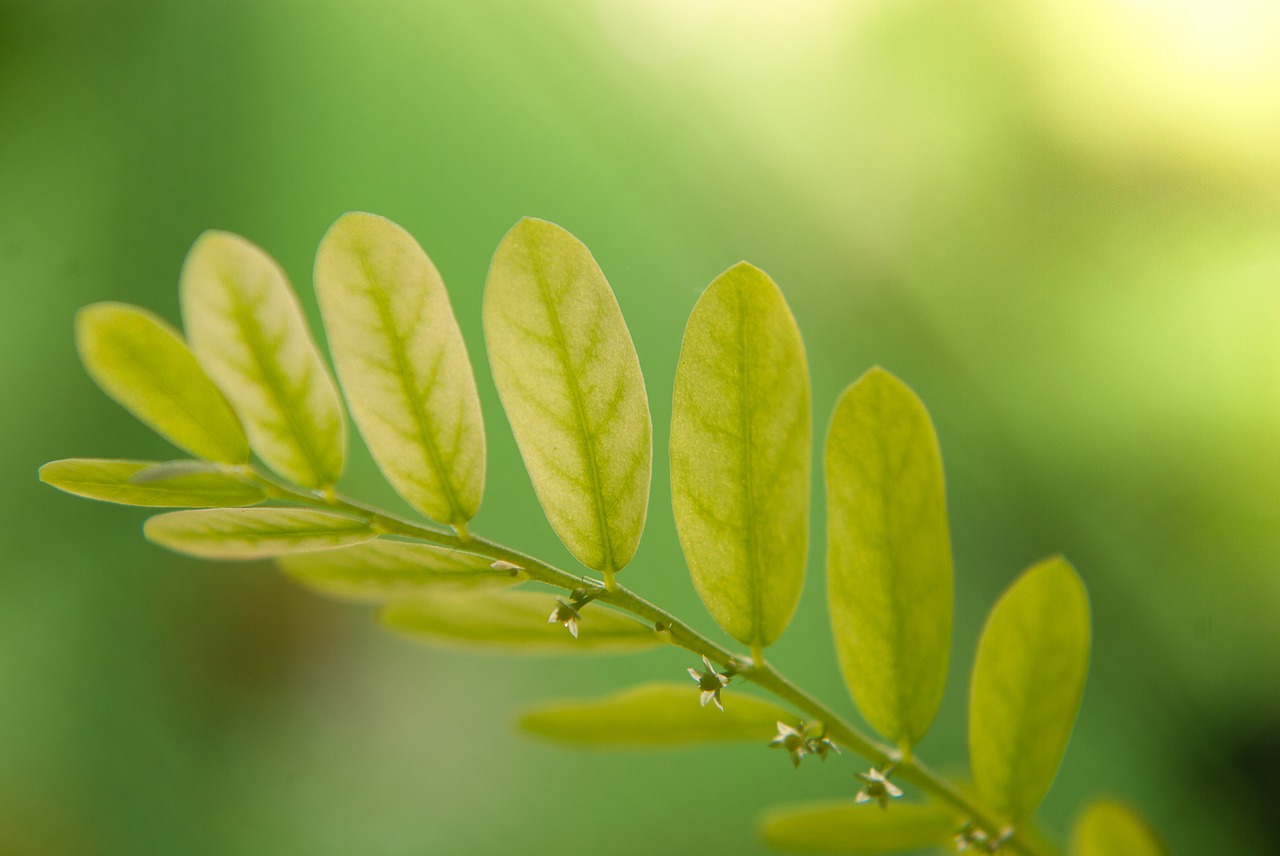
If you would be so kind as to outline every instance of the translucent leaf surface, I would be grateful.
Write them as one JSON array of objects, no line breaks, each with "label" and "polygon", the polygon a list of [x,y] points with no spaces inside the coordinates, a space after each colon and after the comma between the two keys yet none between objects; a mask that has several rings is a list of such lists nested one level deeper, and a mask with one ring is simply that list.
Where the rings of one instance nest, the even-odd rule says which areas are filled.
[{"label": "translucent leaf surface", "polygon": [[870,804],[859,805],[849,801],[778,807],[769,810],[762,820],[761,831],[766,844],[772,848],[790,852],[840,854],[867,856],[915,850],[949,844],[960,824],[949,810],[930,804],[896,803],[886,812]]},{"label": "translucent leaf surface", "polygon": [[266,558],[289,553],[319,550],[363,542],[376,537],[376,533],[367,522],[347,516],[319,510],[289,508],[231,508],[175,512],[150,518],[145,524],[144,533],[149,540],[175,551],[204,558],[242,560]]},{"label": "translucent leaf surface", "polygon": [[180,280],[184,325],[196,356],[231,402],[246,427],[254,452],[278,474],[313,489],[332,485],[342,472],[345,452],[345,421],[337,391],[312,338],[296,298],[282,271],[272,258],[244,238],[224,232],[207,232],[196,241],[186,259]]},{"label": "translucent leaf surface", "polygon": [[776,641],[790,620],[801,594],[807,553],[812,431],[810,384],[803,344],[796,323],[777,286],[761,270],[742,262],[713,280],[697,303],[686,327],[675,382],[670,449],[673,505],[679,536],[696,588],[710,612],[724,630],[743,644],[764,646]]},{"label": "translucent leaf surface", "polygon": [[165,475],[166,463],[126,460],[69,459],[45,464],[40,470],[40,480],[67,493],[98,500],[127,505],[161,507],[214,508],[256,505],[266,499],[262,491],[214,465],[201,462],[169,462],[198,464],[199,468],[169,469]]},{"label": "translucent leaf surface", "polygon": [[953,573],[941,459],[933,426],[921,401],[905,384],[883,369],[873,368],[843,392],[836,406],[827,435],[825,461],[828,519],[828,596],[835,641],[846,683],[864,716],[881,734],[898,744],[913,745],[925,734],[936,714],[944,689],[950,651],[953,604]]},{"label": "translucent leaf surface", "polygon": [[510,586],[527,579],[527,575],[515,568],[492,568],[490,560],[475,555],[434,546],[379,538],[370,542],[342,548],[282,557],[277,561],[283,571],[301,583],[324,594],[351,600],[381,601],[426,590],[484,588]]},{"label": "translucent leaf surface", "polygon": [[1076,824],[1073,837],[1073,856],[1169,856],[1169,851],[1143,817],[1133,809],[1117,801],[1104,799],[1092,803],[1081,815]]},{"label": "translucent leaf surface", "polygon": [[429,258],[408,233],[387,219],[366,213],[349,213],[333,224],[321,243],[315,264],[315,284],[333,358],[352,414],[382,472],[405,499],[426,516],[448,524],[464,524],[474,516],[481,501],[485,470],[484,426],[471,365],[442,280]]},{"label": "translucent leaf surface", "polygon": [[578,560],[592,569],[618,571],[632,558],[644,527],[651,474],[651,419],[637,354],[612,291],[587,247],[563,229],[545,221],[525,218],[504,237],[492,260],[484,296],[484,330],[495,382],[537,495],[554,530]]},{"label": "translucent leaf surface", "polygon": [[1032,814],[1054,779],[1078,712],[1088,667],[1090,644],[1090,609],[1084,585],[1070,564],[1060,557],[1052,557],[1026,570],[1002,596],[989,615],[980,639],[970,690],[969,737],[971,762],[975,783],[981,796],[1009,820],[1016,822]]},{"label": "translucent leaf surface", "polygon": [[85,369],[101,389],[141,421],[179,447],[195,456],[229,464],[247,463],[251,454],[243,428],[223,395],[205,373],[178,333],[169,324],[143,309],[119,303],[99,303],[81,309],[76,318],[77,347]]},{"label": "translucent leaf surface", "polygon": [[579,637],[575,639],[564,626],[548,621],[556,602],[554,594],[525,591],[482,591],[471,593],[427,597],[389,604],[382,613],[382,621],[389,627],[422,641],[485,648],[497,648],[529,653],[564,654],[647,649],[664,643],[651,627],[615,610],[594,603],[583,608]]},{"label": "translucent leaf surface", "polygon": [[770,702],[750,696],[724,692],[724,712],[710,706],[700,706],[698,687],[691,682],[679,683],[655,683],[634,688],[600,699],[554,702],[527,711],[519,719],[520,728],[529,733],[556,741],[584,746],[640,748],[731,741],[751,741],[767,744],[777,733],[777,721],[796,725],[796,715]]}]

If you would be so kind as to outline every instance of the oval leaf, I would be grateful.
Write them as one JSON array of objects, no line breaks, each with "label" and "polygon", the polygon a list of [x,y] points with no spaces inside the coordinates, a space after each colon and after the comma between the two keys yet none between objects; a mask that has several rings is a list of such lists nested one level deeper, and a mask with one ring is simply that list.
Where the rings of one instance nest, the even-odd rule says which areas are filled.
[{"label": "oval leaf", "polygon": [[181,276],[181,297],[184,322],[195,355],[227,396],[245,424],[254,452],[277,473],[308,488],[330,487],[342,473],[345,451],[345,424],[338,393],[308,329],[300,306],[283,272],[269,255],[242,237],[222,232],[206,232],[196,241],[186,259]]},{"label": "oval leaf", "polygon": [[180,511],[149,518],[143,531],[148,540],[177,552],[210,559],[244,560],[266,558],[289,553],[320,550],[373,540],[377,533],[366,521],[326,511],[290,508],[251,508]]},{"label": "oval leaf", "polygon": [[866,720],[887,738],[904,747],[918,743],[932,723],[943,695],[950,651],[953,604],[953,573],[941,459],[934,428],[923,404],[907,385],[877,366],[866,373],[840,396],[828,431],[825,456],[828,520],[828,597],[834,636],[845,681]]},{"label": "oval leaf", "polygon": [[99,303],[81,309],[76,316],[76,341],[81,360],[89,375],[105,393],[136,417],[175,445],[198,457],[229,464],[246,464],[251,454],[243,428],[223,395],[205,373],[181,337],[170,325],[146,310],[120,303]]},{"label": "oval leaf", "polygon": [[972,768],[978,792],[999,812],[1014,824],[1031,815],[1054,779],[1078,712],[1088,668],[1090,645],[1090,609],[1084,585],[1070,564],[1062,557],[1053,557],[1030,568],[1005,592],[990,613],[980,639],[970,690],[969,741]]},{"label": "oval leaf", "polygon": [[[97,500],[127,505],[161,507],[214,508],[248,506],[265,501],[266,497],[260,489],[213,465],[196,462],[173,462],[165,463],[125,460],[69,459],[45,464],[40,470],[41,481],[68,493]],[[198,464],[205,469],[185,468],[180,471],[168,471],[171,466],[178,463]]]},{"label": "oval leaf", "polygon": [[778,734],[778,721],[794,724],[797,716],[783,708],[752,696],[725,694],[724,712],[698,704],[698,688],[692,684],[655,683],[634,688],[603,698],[576,702],[563,701],[540,706],[523,713],[518,723],[521,730],[544,738],[585,747],[624,747],[643,748],[684,745],[710,742],[751,741],[766,743]]},{"label": "oval leaf", "polygon": [[562,625],[547,621],[557,602],[552,594],[525,591],[483,591],[474,593],[435,596],[394,603],[384,609],[380,620],[390,628],[422,641],[472,647],[505,649],[525,653],[566,654],[648,649],[664,643],[653,628],[615,610],[594,603],[583,609],[579,637],[575,639]]},{"label": "oval leaf", "polygon": [[842,854],[862,856],[910,851],[950,844],[960,823],[951,811],[933,804],[911,804],[895,803],[891,811],[882,811],[870,806],[845,801],[772,808],[766,813],[761,826],[762,837],[770,848],[792,852]]},{"label": "oval leaf", "polygon": [[644,382],[633,344],[612,290],[587,248],[564,229],[544,221],[525,218],[507,233],[494,255],[486,283],[483,312],[485,336],[495,382],[540,503],[556,533],[579,561],[610,576],[631,560],[644,527],[651,474],[651,422]]},{"label": "oval leaf", "polygon": [[326,327],[330,349],[352,414],[382,472],[408,503],[429,518],[463,527],[475,514],[481,501],[485,470],[484,426],[471,365],[442,280],[432,262],[409,234],[390,220],[370,214],[349,212],[332,226],[320,244],[315,267],[315,286]]},{"label": "oval leaf", "polygon": [[1156,833],[1138,812],[1118,801],[1103,799],[1092,803],[1079,818],[1075,827],[1073,852],[1075,856],[1169,856],[1169,852]]},{"label": "oval leaf", "polygon": [[283,557],[277,561],[281,569],[295,580],[323,594],[350,600],[381,601],[422,591],[443,588],[463,589],[510,586],[524,581],[528,576],[520,570],[506,567],[493,568],[490,560],[471,554],[434,546],[380,538],[363,544],[331,550]]},{"label": "oval leaf", "polygon": [[802,591],[807,554],[812,432],[810,381],[801,334],[779,289],[767,275],[744,261],[720,275],[702,294],[686,326],[675,382],[670,449],[673,505],[680,539],[696,589],[717,622],[732,638],[758,648],[774,643],[790,621]]}]

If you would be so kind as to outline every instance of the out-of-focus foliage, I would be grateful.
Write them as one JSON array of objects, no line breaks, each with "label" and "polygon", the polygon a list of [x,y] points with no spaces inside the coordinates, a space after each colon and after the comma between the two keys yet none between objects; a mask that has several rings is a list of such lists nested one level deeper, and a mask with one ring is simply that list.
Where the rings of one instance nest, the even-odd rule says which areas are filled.
[{"label": "out-of-focus foliage", "polygon": [[692,704],[689,684],[653,683],[628,689],[605,698],[579,702],[552,702],[521,713],[519,724],[521,729],[533,735],[580,747],[639,748],[658,748],[723,741],[766,743],[777,734],[777,722],[794,721],[794,714],[775,704],[750,695],[727,692],[724,711]]},{"label": "out-of-focus foliage", "polygon": [[772,809],[761,823],[762,836],[771,846],[785,852],[840,854],[862,856],[920,850],[939,852],[950,844],[958,824],[954,815],[939,806],[930,804],[895,804],[893,812],[881,812],[846,800]]},{"label": "out-of-focus foliage", "polygon": [[547,654],[610,653],[653,648],[664,643],[651,627],[615,610],[604,607],[596,607],[577,635],[571,635],[562,627],[547,620],[548,606],[555,603],[546,593],[522,590],[469,592],[461,595],[433,594],[415,601],[407,599],[390,604],[381,613],[381,621],[390,629],[430,642],[493,649],[509,653]]},{"label": "out-of-focus foliage", "polygon": [[[477,343],[485,259],[506,226],[526,212],[559,221],[590,243],[616,288],[652,387],[659,459],[681,323],[705,281],[747,254],[779,279],[807,336],[816,402],[831,402],[852,374],[881,362],[929,401],[948,459],[957,570],[956,675],[976,644],[979,616],[1020,564],[1059,548],[1088,570],[1098,651],[1073,748],[1043,809],[1057,831],[1090,794],[1119,780],[1183,852],[1272,853],[1280,689],[1259,677],[1279,670],[1279,419],[1280,56],[1275,6],[1260,0],[1183,0],[1171,3],[740,2],[394,3],[190,3],[3,0],[0,25],[0,394],[13,405],[2,424],[6,563],[0,577],[0,720],[0,755],[0,839],[8,848],[89,854],[421,852],[427,845],[467,854],[517,848],[563,853],[623,826],[618,853],[647,853],[675,839],[690,850],[755,853],[749,823],[760,805],[850,786],[830,763],[793,773],[768,753],[577,759],[511,738],[505,710],[537,694],[580,694],[624,683],[606,661],[558,664],[426,656],[365,630],[366,622],[260,574],[185,562],[142,545],[113,509],[88,510],[33,483],[36,466],[71,449],[165,460],[174,455],[96,393],[74,364],[69,322],[79,305],[110,297],[155,307],[175,322],[174,272],[194,234],[214,223],[275,249],[294,282],[306,282],[316,241],[341,210],[383,210],[424,240],[449,283],[463,335]],[[505,540],[551,556],[557,548],[506,436],[490,438],[490,487],[478,523]],[[634,581],[643,594],[695,613],[669,512],[654,504]],[[808,686],[839,685],[814,584],[773,657]],[[936,726],[925,743],[929,755],[963,761],[964,731]],[[372,461],[357,447],[346,481],[376,491]],[[951,683],[938,722],[963,722],[964,682]],[[592,800],[567,843],[555,805]],[[472,807],[501,802],[507,823],[475,824]],[[652,678],[678,676],[684,662],[655,654]],[[663,824],[638,824],[630,806],[640,799]],[[494,388],[480,383],[482,409],[497,414]],[[714,823],[696,798],[715,789]]]},{"label": "out-of-focus foliage", "polygon": [[516,568],[494,568],[489,560],[470,554],[429,545],[382,539],[343,548],[281,557],[277,564],[293,579],[324,594],[343,599],[379,602],[413,593],[453,589],[500,587],[519,583],[527,577]]}]

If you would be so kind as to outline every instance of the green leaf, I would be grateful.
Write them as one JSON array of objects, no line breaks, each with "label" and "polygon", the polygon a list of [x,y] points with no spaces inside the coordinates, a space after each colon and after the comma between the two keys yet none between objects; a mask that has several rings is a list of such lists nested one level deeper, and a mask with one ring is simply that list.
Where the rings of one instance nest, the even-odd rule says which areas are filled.
[{"label": "green leaf", "polygon": [[882,811],[871,805],[858,805],[848,801],[835,801],[769,809],[762,822],[761,831],[766,844],[774,849],[807,853],[847,854],[851,856],[866,856],[915,850],[949,844],[960,822],[951,811],[933,804],[895,803],[890,811]]},{"label": "green leaf", "polygon": [[642,374],[631,338],[611,289],[587,248],[565,230],[545,221],[525,218],[505,235],[493,258],[486,283],[483,312],[485,336],[495,383],[540,502],[555,532],[579,561],[591,568],[604,571],[607,580],[631,560],[644,527],[651,474],[651,421]]},{"label": "green leaf", "polygon": [[[118,504],[157,507],[219,508],[255,505],[267,499],[261,490],[215,465],[199,462],[172,462],[166,463],[126,460],[68,459],[46,464],[39,470],[40,480],[70,494]],[[174,471],[172,464],[196,464],[204,469],[189,467]]]},{"label": "green leaf", "polygon": [[1088,667],[1090,644],[1090,611],[1087,593],[1077,573],[1065,559],[1055,556],[1030,568],[1005,592],[990,613],[980,639],[970,690],[969,743],[974,781],[981,796],[1009,821],[1016,823],[1030,816],[1052,783],[1069,738],[1081,700]]},{"label": "green leaf", "polygon": [[483,420],[470,361],[441,278],[427,255],[406,231],[382,216],[351,212],[338,219],[322,240],[315,263],[315,286],[338,375],[354,418],[383,474],[414,508],[439,522],[464,526],[475,514],[481,501],[485,471],[485,442]]},{"label": "green leaf", "polygon": [[680,539],[697,592],[719,625],[739,642],[761,648],[775,642],[790,621],[802,591],[807,553],[812,431],[810,382],[801,334],[779,289],[766,274],[744,261],[717,277],[698,300],[686,327],[675,382],[670,450],[673,506]]},{"label": "green leaf", "polygon": [[828,431],[825,456],[828,520],[828,596],[835,641],[845,681],[866,720],[887,738],[902,746],[912,746],[922,738],[934,719],[944,691],[950,649],[953,605],[953,572],[942,466],[935,432],[926,409],[916,395],[896,377],[878,367],[867,372],[840,396]]},{"label": "green leaf", "polygon": [[277,561],[283,571],[299,582],[323,594],[351,600],[382,601],[426,590],[498,587],[514,585],[527,579],[527,574],[517,569],[502,567],[494,570],[490,560],[476,555],[435,546],[379,538],[374,541],[338,549],[282,557]]},{"label": "green leaf", "polygon": [[229,399],[246,426],[253,450],[277,473],[308,488],[330,487],[342,473],[345,451],[345,422],[337,390],[312,339],[296,297],[277,263],[257,246],[236,235],[213,231],[204,233],[191,248],[183,267],[180,285],[184,323],[195,355]]},{"label": "green leaf", "polygon": [[179,511],[150,518],[145,524],[144,533],[148,540],[177,552],[210,559],[242,560],[268,558],[289,553],[313,551],[359,543],[373,539],[378,533],[364,520],[320,510],[272,507],[262,508]]},{"label": "green leaf", "polygon": [[1104,799],[1094,802],[1083,812],[1076,824],[1073,837],[1073,856],[1169,856],[1169,852],[1156,833],[1141,815],[1129,806],[1114,800]]},{"label": "green leaf", "polygon": [[170,325],[146,310],[120,303],[99,303],[81,309],[76,317],[76,341],[81,360],[89,375],[105,393],[144,423],[174,444],[195,456],[229,464],[245,464],[251,455],[243,428],[223,395],[205,373],[181,337]]},{"label": "green leaf", "polygon": [[700,706],[698,688],[691,682],[677,684],[655,683],[633,688],[601,699],[556,702],[536,707],[522,714],[518,724],[522,730],[544,738],[585,747],[623,747],[642,748],[731,741],[752,741],[767,744],[777,733],[777,722],[796,723],[796,715],[770,702],[750,696],[724,693],[724,711]]},{"label": "green leaf", "polygon": [[523,653],[562,654],[640,650],[660,646],[664,642],[651,626],[637,621],[622,613],[599,604],[591,604],[583,609],[579,637],[575,639],[564,626],[548,621],[557,601],[552,594],[524,591],[481,591],[470,593],[425,597],[391,604],[382,611],[381,621],[390,628],[422,641],[469,647],[512,650]]}]

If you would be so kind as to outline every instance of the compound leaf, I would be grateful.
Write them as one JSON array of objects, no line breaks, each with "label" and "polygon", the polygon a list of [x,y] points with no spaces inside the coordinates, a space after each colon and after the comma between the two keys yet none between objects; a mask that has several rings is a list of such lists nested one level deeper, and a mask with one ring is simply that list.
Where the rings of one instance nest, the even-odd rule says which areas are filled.
[{"label": "compound leaf", "polygon": [[1140,814],[1129,806],[1114,800],[1102,799],[1091,803],[1077,820],[1073,836],[1073,856],[1169,856],[1169,851],[1152,828]]},{"label": "compound leaf", "polygon": [[1090,613],[1087,593],[1077,573],[1063,557],[1052,557],[1026,570],[999,599],[987,620],[981,636],[971,682],[969,717],[969,747],[975,784],[982,797],[1014,824],[1030,816],[1052,783],[1070,735],[1081,700],[1088,667],[1090,644]]},{"label": "compound leaf", "polygon": [[145,523],[144,534],[152,542],[178,552],[209,559],[243,560],[267,558],[290,553],[320,550],[368,541],[377,536],[376,531],[364,520],[321,510],[274,508],[234,508],[182,511],[152,517]]},{"label": "compound leaf", "polygon": [[552,595],[536,592],[499,590],[434,596],[392,603],[382,610],[381,620],[388,627],[425,642],[468,647],[509,650],[521,653],[568,654],[648,649],[664,643],[653,628],[615,610],[594,603],[582,609],[579,638],[574,638],[565,627],[548,621],[556,602]]},{"label": "compound leaf", "polygon": [[198,457],[229,464],[246,464],[251,454],[244,430],[225,398],[203,370],[181,337],[169,324],[146,310],[123,303],[97,303],[81,309],[76,316],[76,342],[82,363],[90,376],[109,397],[178,447]]},{"label": "compound leaf", "polygon": [[673,504],[679,537],[698,593],[717,622],[732,638],[759,648],[775,642],[791,619],[802,591],[807,553],[812,432],[810,381],[801,334],[779,289],[766,274],[744,261],[717,277],[698,300],[686,327],[675,382],[670,449]]},{"label": "compound leaf", "polygon": [[483,312],[485,336],[496,386],[540,502],[555,532],[579,561],[610,576],[631,560],[644,527],[651,474],[651,419],[638,357],[612,290],[588,249],[567,231],[546,221],[525,218],[506,234],[493,257],[486,283]]},{"label": "compound leaf", "polygon": [[527,579],[527,575],[518,569],[503,567],[493,568],[490,560],[476,555],[434,546],[379,538],[362,544],[330,550],[281,557],[277,562],[283,571],[298,582],[323,594],[344,599],[376,602],[424,591],[511,586]]},{"label": "compound leaf", "polygon": [[950,651],[953,602],[953,572],[942,465],[935,432],[926,409],[909,387],[878,366],[867,372],[840,396],[828,431],[825,456],[828,520],[828,596],[835,641],[846,684],[866,719],[887,738],[902,746],[916,744],[931,725],[943,695]]},{"label": "compound leaf", "polygon": [[548,739],[584,747],[621,747],[642,748],[684,745],[711,742],[748,741],[766,743],[777,734],[777,722],[796,723],[795,715],[772,703],[750,696],[725,693],[724,711],[698,705],[698,688],[690,683],[655,683],[632,688],[603,698],[581,701],[560,701],[533,708],[521,715],[519,726],[523,731]]},{"label": "compound leaf", "polygon": [[282,270],[267,253],[240,236],[210,230],[197,239],[184,262],[180,285],[184,324],[196,356],[228,398],[246,426],[252,448],[266,464],[281,475],[311,489],[331,486],[342,472],[345,454],[345,421],[335,385],[308,330],[301,308]]},{"label": "compound leaf", "polygon": [[[214,464],[192,461],[166,463],[128,460],[68,459],[45,464],[39,471],[41,481],[70,494],[118,504],[157,507],[213,508],[248,506],[263,502],[266,498],[261,490]],[[194,465],[175,470],[175,464]]]},{"label": "compound leaf", "polygon": [[322,240],[315,263],[315,286],[326,329],[330,348],[352,415],[384,475],[411,505],[429,518],[462,527],[475,515],[481,500],[485,471],[485,438],[481,411],[471,364],[441,278],[428,256],[406,231],[386,218],[364,213],[349,213],[338,219]]},{"label": "compound leaf", "polygon": [[768,811],[762,821],[761,830],[765,843],[773,849],[795,852],[866,856],[916,850],[949,844],[960,822],[951,811],[933,804],[895,803],[890,811],[881,811],[871,806],[842,801],[778,807]]}]

